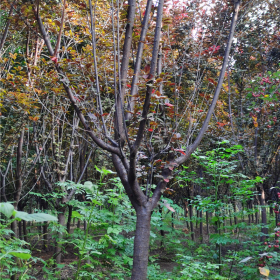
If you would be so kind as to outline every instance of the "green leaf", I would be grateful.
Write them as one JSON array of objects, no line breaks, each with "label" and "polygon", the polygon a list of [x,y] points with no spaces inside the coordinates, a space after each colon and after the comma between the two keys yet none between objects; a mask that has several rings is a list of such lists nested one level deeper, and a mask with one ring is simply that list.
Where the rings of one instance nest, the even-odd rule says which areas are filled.
[{"label": "green leaf", "polygon": [[61,269],[65,267],[65,264],[57,264],[57,266],[56,264],[57,268]]},{"label": "green leaf", "polygon": [[0,203],[0,213],[2,213],[8,218],[10,218],[12,215],[14,210],[14,206],[12,204],[8,203]]},{"label": "green leaf", "polygon": [[31,219],[36,221],[37,222],[52,221],[57,221],[57,218],[51,215],[43,213],[33,213],[35,214],[30,214],[28,215]]},{"label": "green leaf", "polygon": [[17,218],[27,221],[32,221],[33,219],[29,217],[31,216],[27,213],[23,211],[13,211],[15,212],[14,214],[15,218]]},{"label": "green leaf", "polygon": [[83,218],[83,216],[79,213],[76,211],[72,211],[72,218]]},{"label": "green leaf", "polygon": [[84,184],[84,186],[85,190],[91,193],[94,193],[95,191],[93,183],[89,181],[86,181]]},{"label": "green leaf", "polygon": [[214,217],[211,219],[212,223],[213,223],[219,220],[218,217],[214,216],[216,217]]},{"label": "green leaf", "polygon": [[100,205],[101,207],[102,203],[101,202],[94,199],[93,198],[92,202],[97,205]]},{"label": "green leaf", "polygon": [[27,253],[22,252],[18,252],[14,251],[16,252],[9,252],[9,254],[21,259],[26,260],[32,257],[31,256],[31,255]]}]

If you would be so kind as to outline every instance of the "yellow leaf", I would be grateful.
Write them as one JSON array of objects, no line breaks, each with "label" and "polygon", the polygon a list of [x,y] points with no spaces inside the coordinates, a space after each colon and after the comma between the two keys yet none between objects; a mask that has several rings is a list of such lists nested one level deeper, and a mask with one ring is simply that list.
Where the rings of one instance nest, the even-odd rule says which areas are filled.
[{"label": "yellow leaf", "polygon": [[258,123],[256,122],[254,122],[254,126],[257,127],[258,127]]},{"label": "yellow leaf", "polygon": [[260,274],[261,274],[268,277],[270,272],[269,269],[263,267],[259,267]]},{"label": "yellow leaf", "polygon": [[17,53],[14,54],[10,53],[9,52],[9,56],[13,59],[15,60],[17,56]]}]

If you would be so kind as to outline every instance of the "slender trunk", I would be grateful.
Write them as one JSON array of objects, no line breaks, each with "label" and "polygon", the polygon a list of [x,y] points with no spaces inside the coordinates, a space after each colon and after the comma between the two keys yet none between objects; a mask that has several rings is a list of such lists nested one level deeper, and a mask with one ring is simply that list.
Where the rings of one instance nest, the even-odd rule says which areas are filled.
[{"label": "slender trunk", "polygon": [[192,216],[193,218],[193,209],[191,204],[189,207],[190,211],[189,209],[190,217],[190,222],[191,236],[191,237],[194,242],[194,230]]},{"label": "slender trunk", "polygon": [[228,210],[229,212],[230,225],[232,228],[232,218],[231,205],[230,206]]},{"label": "slender trunk", "polygon": [[261,242],[262,242],[266,239],[268,235],[267,220],[267,216],[265,204],[265,194],[263,186],[261,186],[261,188],[260,203],[262,208],[261,209],[262,225],[263,225],[261,231],[264,234],[261,237]]},{"label": "slender trunk", "polygon": [[257,205],[253,207],[258,209],[255,210],[255,223],[258,224],[259,222],[259,209],[258,204],[259,206],[259,200],[257,200],[258,205]]},{"label": "slender trunk", "polygon": [[209,214],[210,213],[206,212],[206,232],[208,237],[208,241],[210,239],[209,236],[210,232],[209,231]]},{"label": "slender trunk", "polygon": [[199,220],[199,210],[196,210],[196,230],[198,228]]},{"label": "slender trunk", "polygon": [[[189,212],[188,207],[187,203],[186,202],[185,205],[185,218],[189,217],[188,216],[188,210]],[[186,221],[186,225],[189,230],[189,223],[187,219]]]},{"label": "slender trunk", "polygon": [[[161,239],[160,247],[163,249],[164,249],[164,244],[163,243],[164,237],[165,233],[164,235],[164,230],[162,229],[160,229]],[[159,206],[159,212],[161,215],[161,222],[163,225],[163,221],[162,208],[163,207]]]},{"label": "slender trunk", "polygon": [[67,230],[68,234],[70,234],[71,224],[72,210],[73,207],[70,205],[68,207],[69,211],[67,223]]},{"label": "slender trunk", "polygon": [[[233,204],[234,208],[234,222],[236,226],[238,224],[237,211],[236,201],[234,201],[234,206]],[[236,227],[235,232],[237,232],[237,228]]]},{"label": "slender trunk", "polygon": [[203,219],[202,215],[202,211],[200,211],[200,231],[201,243],[203,240],[203,220],[202,217]]},{"label": "slender trunk", "polygon": [[249,226],[251,223],[251,218],[250,209],[250,205],[248,202],[247,206],[249,211],[248,220]]},{"label": "slender trunk", "polygon": [[[65,207],[59,209],[58,220],[58,222],[61,226],[65,226]],[[57,242],[56,247],[56,251],[55,249],[56,257],[56,263],[59,264],[61,263],[61,252],[62,250],[59,244]],[[60,230],[58,233],[58,241],[61,241],[63,237],[63,234]]]},{"label": "slender trunk", "polygon": [[48,251],[48,233],[47,229],[48,227],[48,223],[46,222],[44,222],[43,229],[43,251],[44,249],[47,253]]},{"label": "slender trunk", "polygon": [[16,238],[18,238],[18,222],[17,221],[13,221],[11,225],[11,230],[13,231],[12,236]]},{"label": "slender trunk", "polygon": [[136,230],[134,242],[134,246],[133,265],[132,275],[131,280],[147,280],[147,273],[148,259],[149,249],[150,231],[151,211],[142,206],[136,209],[137,220],[136,225]]},{"label": "slender trunk", "polygon": [[27,235],[27,223],[24,219],[23,222],[23,238],[25,242],[28,242]]},{"label": "slender trunk", "polygon": [[22,241],[23,238],[22,231],[22,221],[19,221],[18,224],[19,237]]}]

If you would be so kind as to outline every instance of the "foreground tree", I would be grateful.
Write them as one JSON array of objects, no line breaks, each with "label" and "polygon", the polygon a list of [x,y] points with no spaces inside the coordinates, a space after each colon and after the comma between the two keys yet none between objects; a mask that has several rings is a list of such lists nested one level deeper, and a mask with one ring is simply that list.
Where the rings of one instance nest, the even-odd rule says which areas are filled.
[{"label": "foreground tree", "polygon": [[[171,149],[179,146],[172,147],[169,139],[164,148],[156,152],[151,152],[153,147],[146,143],[147,150],[144,154],[145,137],[147,137],[147,126],[152,105],[151,98],[157,86],[156,82],[158,62],[163,14],[164,1],[159,1],[156,11],[157,17],[154,35],[152,56],[145,83],[146,87],[144,97],[137,111],[141,114],[141,118],[136,119],[135,111],[137,107],[134,100],[131,110],[132,116],[129,121],[133,123],[133,128],[126,122],[124,108],[125,108],[126,90],[129,77],[128,67],[131,60],[131,49],[137,1],[128,1],[127,20],[122,51],[122,60],[119,66],[117,62],[119,51],[116,47],[115,39],[113,44],[114,50],[114,90],[115,96],[114,109],[114,139],[110,134],[109,129],[104,118],[103,105],[100,90],[96,50],[97,48],[95,34],[95,12],[89,0],[90,24],[93,53],[93,60],[95,76],[96,104],[97,113],[92,116],[101,126],[96,129],[91,128],[84,109],[80,105],[75,95],[79,94],[74,88],[71,80],[64,68],[59,62],[60,58],[58,53],[64,16],[62,15],[60,29],[55,50],[54,51],[40,15],[40,10],[38,5],[33,6],[40,31],[54,63],[61,82],[73,107],[90,137],[100,148],[110,153],[117,172],[136,211],[137,219],[134,248],[132,279],[147,279],[147,272],[149,245],[151,212],[156,207],[161,195],[173,173],[173,169],[186,161],[199,144],[206,130],[215,106],[218,99],[225,73],[238,12],[240,5],[240,1],[235,2],[229,37],[217,86],[214,96],[206,117],[194,142],[184,150],[179,150],[183,155],[177,158]],[[139,82],[138,77],[143,56],[143,50],[148,28],[152,6],[152,1],[148,0],[143,21],[134,70],[131,88],[133,90]],[[145,156],[149,153],[149,161],[151,165],[146,181],[146,191],[142,190],[137,177],[137,171],[140,167],[138,158],[140,153]],[[153,193],[151,194],[152,175],[154,162],[160,159],[162,160],[166,158],[160,179]],[[114,26],[115,13],[120,12],[112,10],[112,33],[115,37]],[[172,107],[170,103],[165,102],[165,106]],[[136,98],[132,91],[132,99]],[[64,5],[63,14],[65,10]]]}]

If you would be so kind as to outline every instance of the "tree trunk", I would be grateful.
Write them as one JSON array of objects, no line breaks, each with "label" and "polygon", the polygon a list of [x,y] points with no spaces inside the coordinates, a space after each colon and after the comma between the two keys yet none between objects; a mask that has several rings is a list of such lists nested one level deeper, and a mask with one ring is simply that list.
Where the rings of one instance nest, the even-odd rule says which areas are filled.
[{"label": "tree trunk", "polygon": [[149,249],[150,231],[151,211],[146,208],[142,206],[136,209],[137,218],[135,235],[134,244],[133,267],[131,280],[147,280],[147,273],[148,259]]},{"label": "tree trunk", "polygon": [[68,234],[70,234],[71,224],[72,210],[73,207],[70,205],[68,207],[69,211],[67,223],[67,230]]},{"label": "tree trunk", "polygon": [[199,214],[199,210],[196,209],[196,229],[198,229],[199,219],[200,215]]},{"label": "tree trunk", "polygon": [[[165,234],[163,229],[160,229],[161,239],[160,248],[164,249],[164,243],[163,245],[164,236]],[[159,212],[161,215],[161,224],[162,222],[161,227],[163,223],[163,219],[162,208],[163,207],[159,206]]]},{"label": "tree trunk", "polygon": [[22,221],[19,221],[18,224],[19,237],[22,241],[23,240],[22,229]]},{"label": "tree trunk", "polygon": [[250,209],[250,205],[248,202],[247,207],[249,211],[248,220],[249,226],[251,223],[251,218]]},{"label": "tree trunk", "polygon": [[24,219],[23,222],[23,237],[25,242],[28,242],[27,235],[27,223]]},{"label": "tree trunk", "polygon": [[[234,222],[236,226],[238,223],[237,212],[237,207],[236,202],[235,200],[233,205],[234,207]],[[236,227],[235,231],[237,234],[238,229],[237,231],[237,227]]]},{"label": "tree trunk", "polygon": [[265,194],[263,186],[261,186],[261,188],[260,203],[262,208],[261,209],[262,224],[263,226],[261,230],[261,232],[264,234],[261,237],[261,242],[263,242],[268,236],[267,220],[267,216],[265,204]]},{"label": "tree trunk", "polygon": [[209,235],[210,231],[209,233],[209,214],[207,210],[206,215],[206,231],[208,238],[208,240],[210,240]]},{"label": "tree trunk", "polygon": [[259,201],[257,198],[257,205],[254,206],[254,210],[256,207],[255,214],[255,223],[258,224],[259,222]]},{"label": "tree trunk", "polygon": [[[62,226],[65,226],[65,207],[59,209],[58,219],[58,223]],[[61,250],[62,252],[60,245],[56,244],[56,248],[55,252],[56,256],[56,263],[59,264],[61,263]],[[63,234],[62,231],[59,231],[58,234],[58,241],[59,241],[63,238]]]},{"label": "tree trunk", "polygon": [[189,209],[190,216],[189,214],[190,218],[190,222],[191,236],[191,237],[194,242],[194,234],[193,219],[192,221],[193,215],[193,209],[191,204],[189,207],[190,211]]},{"label": "tree trunk", "polygon": [[174,220],[174,213],[173,211],[171,215],[172,221],[172,229],[175,229]]},{"label": "tree trunk", "polygon": [[201,242],[203,242],[203,218],[202,211],[200,211],[200,232]]},{"label": "tree trunk", "polygon": [[44,249],[47,253],[48,251],[48,233],[47,229],[48,227],[48,223],[46,222],[44,222],[43,229],[43,251]]},{"label": "tree trunk", "polygon": [[17,220],[13,221],[11,225],[11,230],[14,232],[11,234],[14,238],[18,238],[18,230],[17,221],[15,221]]}]

